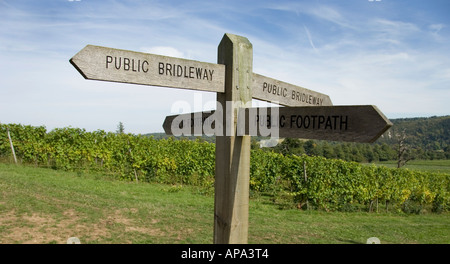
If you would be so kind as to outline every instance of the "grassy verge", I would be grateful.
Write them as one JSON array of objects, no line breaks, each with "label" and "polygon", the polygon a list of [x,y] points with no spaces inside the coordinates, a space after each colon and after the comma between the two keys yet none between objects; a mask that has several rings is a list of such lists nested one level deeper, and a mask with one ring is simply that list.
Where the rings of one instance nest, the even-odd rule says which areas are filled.
[{"label": "grassy verge", "polygon": [[[214,201],[213,197],[200,195],[197,188],[143,183],[138,184],[111,180],[101,175],[65,172],[46,169],[0,164],[0,243],[65,243],[68,238],[74,236],[80,238],[82,243],[212,243]],[[399,214],[353,213],[288,210],[280,210],[270,202],[268,198],[262,196],[250,200],[249,243],[365,243],[368,237],[379,237],[382,243],[450,243],[450,214],[405,215]]]},{"label": "grassy verge", "polygon": [[[411,160],[404,166],[401,168],[406,168],[412,170],[416,170],[428,172],[437,172],[450,174],[450,160]],[[378,162],[375,164],[380,165],[382,165],[391,168],[397,168],[397,162],[395,161],[386,161],[384,162]]]}]

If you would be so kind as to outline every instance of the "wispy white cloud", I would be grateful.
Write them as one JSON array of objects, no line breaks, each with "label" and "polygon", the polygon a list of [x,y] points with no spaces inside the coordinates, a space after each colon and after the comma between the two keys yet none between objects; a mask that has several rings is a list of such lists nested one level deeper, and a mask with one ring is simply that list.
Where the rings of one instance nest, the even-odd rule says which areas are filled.
[{"label": "wispy white cloud", "polygon": [[432,38],[436,41],[440,43],[448,43],[449,39],[449,34],[444,33],[440,32],[444,30],[448,27],[446,25],[442,24],[432,24],[428,27]]},{"label": "wispy white cloud", "polygon": [[306,14],[312,15],[322,20],[324,20],[332,23],[344,28],[354,29],[356,27],[350,23],[345,16],[344,16],[336,9],[330,6],[326,5],[319,5],[315,6],[309,6],[309,8],[305,9]]},{"label": "wispy white cloud", "polygon": [[389,43],[399,45],[403,45],[406,41],[416,38],[417,34],[421,34],[421,30],[418,26],[414,24],[409,22],[397,21],[390,20],[377,18],[369,21],[368,25],[368,29],[374,34],[372,39],[376,38],[381,42]]},{"label": "wispy white cloud", "polygon": [[318,20],[319,21],[328,22],[343,28],[355,29],[355,25],[351,23],[351,22],[339,9],[332,5],[318,4],[314,2],[307,2],[303,1],[293,2],[285,2],[281,1],[274,4],[269,7],[275,10],[279,10],[293,13],[300,17],[301,15],[305,15]]},{"label": "wispy white cloud", "polygon": [[429,26],[429,28],[432,32],[437,34],[438,33],[445,27],[443,24],[433,24]]},{"label": "wispy white cloud", "polygon": [[310,44],[314,51],[317,52],[318,52],[318,51],[315,46],[310,33],[307,27],[304,24],[304,28]]}]

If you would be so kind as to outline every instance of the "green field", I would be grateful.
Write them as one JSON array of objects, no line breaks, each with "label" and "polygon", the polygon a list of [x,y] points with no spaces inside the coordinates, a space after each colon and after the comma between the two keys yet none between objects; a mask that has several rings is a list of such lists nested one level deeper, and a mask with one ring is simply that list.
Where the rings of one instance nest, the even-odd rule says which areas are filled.
[{"label": "green field", "polygon": [[[189,243],[212,243],[214,201],[213,196],[204,196],[196,187],[124,182],[110,179],[102,175],[60,171],[40,168],[0,164],[0,243],[65,243],[69,237],[78,237],[84,244],[105,243],[123,244],[134,243],[162,243],[166,244]],[[303,211],[292,209],[281,210],[270,202],[266,196],[250,199],[249,243],[259,243],[332,244],[365,243],[368,237],[378,237],[382,243],[417,243],[421,244],[450,243],[450,218],[448,213],[438,214],[409,215],[397,213],[382,213]]]},{"label": "green field", "polygon": [[[450,174],[450,160],[411,160],[404,166],[401,168],[406,168],[411,170],[415,170],[433,172],[447,173]],[[384,162],[378,162],[375,164],[379,165],[383,165],[387,167],[394,168],[398,167],[397,166],[397,162],[395,161],[388,161]]]}]

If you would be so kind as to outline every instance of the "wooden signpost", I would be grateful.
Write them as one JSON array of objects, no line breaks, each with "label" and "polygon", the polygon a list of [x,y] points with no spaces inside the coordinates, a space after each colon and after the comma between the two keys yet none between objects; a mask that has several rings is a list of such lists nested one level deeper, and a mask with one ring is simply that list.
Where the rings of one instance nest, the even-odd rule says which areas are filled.
[{"label": "wooden signpost", "polygon": [[[263,76],[252,72],[253,53],[251,44],[246,38],[226,33],[218,46],[218,64],[209,63],[138,52],[88,45],[70,59],[70,63],[87,79],[207,91],[217,93],[217,107],[215,111],[167,116],[162,127],[166,133],[172,135],[216,135],[214,234],[214,243],[247,243],[248,233],[249,182],[250,172],[250,138],[256,135],[362,142],[373,142],[393,124],[374,106],[333,106],[329,96],[304,88]],[[288,107],[264,108],[251,108],[252,98],[280,104]]]}]

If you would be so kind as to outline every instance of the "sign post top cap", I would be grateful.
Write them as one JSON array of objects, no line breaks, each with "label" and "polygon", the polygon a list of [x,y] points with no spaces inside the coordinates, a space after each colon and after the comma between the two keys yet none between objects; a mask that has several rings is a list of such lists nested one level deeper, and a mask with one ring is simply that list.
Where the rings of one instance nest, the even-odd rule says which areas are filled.
[{"label": "sign post top cap", "polygon": [[252,46],[251,42],[245,37],[237,35],[236,35],[229,33],[225,33],[221,41],[221,43],[226,40],[228,40],[233,43],[241,43],[246,44]]}]

